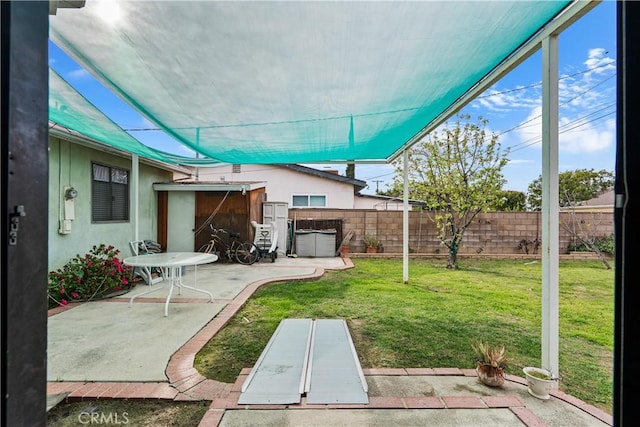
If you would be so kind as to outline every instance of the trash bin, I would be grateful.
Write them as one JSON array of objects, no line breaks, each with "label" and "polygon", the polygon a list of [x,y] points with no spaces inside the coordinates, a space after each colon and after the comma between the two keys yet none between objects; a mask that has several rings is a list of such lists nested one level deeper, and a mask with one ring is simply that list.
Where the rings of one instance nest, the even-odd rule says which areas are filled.
[{"label": "trash bin", "polygon": [[333,230],[317,230],[316,235],[315,248],[316,252],[315,257],[336,257],[336,236],[337,232],[334,228]]},{"label": "trash bin", "polygon": [[295,251],[296,255],[303,257],[314,257],[316,252],[315,247],[315,233],[311,230],[296,230],[295,235]]},{"label": "trash bin", "polygon": [[333,229],[327,230],[296,230],[295,235],[296,239],[295,244],[296,244],[295,251],[298,256],[303,257],[336,257],[336,252],[335,247],[337,230]]}]

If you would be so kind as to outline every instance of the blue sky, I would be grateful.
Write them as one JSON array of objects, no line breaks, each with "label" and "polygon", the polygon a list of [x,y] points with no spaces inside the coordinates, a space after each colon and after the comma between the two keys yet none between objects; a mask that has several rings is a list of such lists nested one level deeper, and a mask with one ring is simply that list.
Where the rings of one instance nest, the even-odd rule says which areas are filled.
[{"label": "blue sky", "polygon": [[[615,107],[616,64],[615,1],[604,1],[564,32],[559,37],[560,109],[560,147],[559,170],[563,171],[584,168],[615,170]],[[507,182],[505,189],[526,191],[528,184],[541,174],[540,120],[541,106],[541,76],[542,60],[539,51],[465,108],[463,112],[488,119],[488,131],[496,133],[503,148],[509,148],[509,163],[503,171]],[[100,84],[52,43],[50,43],[49,64],[82,94],[124,129],[138,129],[155,127]],[[368,182],[369,188],[362,192],[372,194],[378,186],[382,191],[393,178],[394,174],[392,165],[357,164],[356,177]],[[177,143],[160,131],[131,131],[132,135],[149,146],[182,155],[194,155],[191,151]],[[307,165],[321,169],[336,169],[343,174],[345,170],[345,164]]]}]

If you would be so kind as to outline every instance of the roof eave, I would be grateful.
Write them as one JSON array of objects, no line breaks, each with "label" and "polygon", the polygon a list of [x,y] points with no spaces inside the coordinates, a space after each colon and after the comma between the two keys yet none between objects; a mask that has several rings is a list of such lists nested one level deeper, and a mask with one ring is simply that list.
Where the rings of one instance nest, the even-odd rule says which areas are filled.
[{"label": "roof eave", "polygon": [[299,172],[308,174],[320,177],[325,179],[329,179],[354,186],[354,191],[358,192],[367,187],[366,181],[358,180],[360,179],[351,178],[341,175],[333,173],[327,172],[321,170],[308,167],[297,164],[280,164],[279,166],[292,170]]},{"label": "roof eave", "polygon": [[[57,126],[52,127],[50,123],[49,135],[55,137],[67,140],[82,146],[100,151],[124,158],[131,159],[133,155],[131,152],[115,148],[109,145],[88,137],[80,133],[64,128]],[[140,156],[139,159],[141,163],[156,167],[165,170],[190,175],[193,173],[192,169],[177,165],[170,164]]]}]

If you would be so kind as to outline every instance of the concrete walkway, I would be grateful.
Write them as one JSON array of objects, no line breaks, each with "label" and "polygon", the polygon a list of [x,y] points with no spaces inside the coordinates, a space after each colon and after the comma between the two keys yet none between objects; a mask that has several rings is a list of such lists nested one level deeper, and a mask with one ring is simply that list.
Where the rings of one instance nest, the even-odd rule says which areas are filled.
[{"label": "concrete walkway", "polygon": [[579,400],[558,391],[546,402],[528,395],[524,378],[510,375],[502,388],[490,388],[478,383],[474,369],[363,369],[369,388],[369,405],[308,405],[305,398],[297,405],[238,405],[240,388],[251,368],[246,367],[233,385],[204,378],[193,368],[196,353],[226,324],[258,287],[271,281],[309,279],[321,276],[326,269],[352,268],[351,260],[339,258],[279,258],[274,263],[266,261],[250,266],[217,263],[187,270],[183,282],[213,292],[214,300],[211,304],[205,295],[186,290],[172,298],[167,318],[163,312],[167,289],[138,298],[130,308],[129,297],[149,289],[142,285],[123,297],[50,311],[48,342],[48,395],[67,394],[69,399],[104,399],[108,398],[187,400],[211,400],[211,406],[199,426],[397,426],[602,426],[613,425],[611,416]]}]

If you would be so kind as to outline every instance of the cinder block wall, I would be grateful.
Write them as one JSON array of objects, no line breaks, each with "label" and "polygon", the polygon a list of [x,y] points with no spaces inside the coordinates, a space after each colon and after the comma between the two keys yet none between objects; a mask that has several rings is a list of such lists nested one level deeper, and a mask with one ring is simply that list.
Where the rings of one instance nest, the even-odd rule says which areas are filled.
[{"label": "cinder block wall", "polygon": [[[541,212],[488,212],[477,215],[465,234],[460,254],[525,254],[519,245],[522,240],[530,240],[541,239]],[[289,209],[289,216],[292,220],[295,215],[299,219],[342,219],[343,228],[342,235],[346,235],[351,229],[355,234],[351,246],[351,252],[365,252],[363,238],[365,234],[373,234],[382,242],[385,253],[402,253],[402,211],[359,210],[319,209]],[[560,253],[565,253],[571,243],[571,233],[567,232],[567,227],[581,227],[596,236],[604,237],[613,234],[613,212],[576,212],[574,217],[569,212],[561,212],[559,232],[560,240]],[[434,220],[434,212],[418,211],[410,211],[409,216],[409,252],[427,254],[446,253],[446,247],[440,244]]]}]

